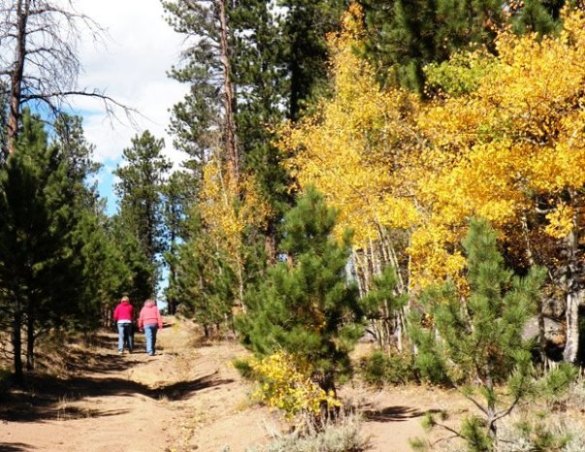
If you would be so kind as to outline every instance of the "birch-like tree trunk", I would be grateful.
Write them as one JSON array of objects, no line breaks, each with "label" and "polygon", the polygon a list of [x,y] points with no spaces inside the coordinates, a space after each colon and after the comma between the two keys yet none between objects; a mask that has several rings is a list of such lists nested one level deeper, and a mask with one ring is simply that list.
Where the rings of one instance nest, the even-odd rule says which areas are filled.
[{"label": "birch-like tree trunk", "polygon": [[579,280],[578,261],[578,244],[577,220],[576,213],[573,222],[574,228],[565,239],[565,243],[566,263],[564,279],[566,294],[566,339],[565,348],[563,354],[563,359],[568,362],[575,362],[578,354],[579,340],[579,307],[585,302],[585,291]]}]

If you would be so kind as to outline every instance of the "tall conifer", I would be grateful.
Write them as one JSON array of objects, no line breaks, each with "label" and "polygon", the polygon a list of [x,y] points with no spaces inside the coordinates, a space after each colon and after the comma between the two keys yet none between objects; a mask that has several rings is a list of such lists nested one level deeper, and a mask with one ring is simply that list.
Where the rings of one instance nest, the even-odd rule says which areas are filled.
[{"label": "tall conifer", "polygon": [[335,383],[341,375],[346,375],[352,370],[348,353],[362,332],[360,321],[361,312],[357,299],[357,288],[347,280],[345,270],[350,251],[349,234],[338,243],[332,235],[336,217],[335,212],[326,206],[322,197],[311,188],[286,215],[282,251],[287,257],[287,262],[280,262],[269,269],[267,278],[247,293],[246,304],[250,310],[239,321],[239,326],[244,336],[244,343],[259,355],[268,355],[280,349],[301,355],[314,365],[315,379],[325,391],[335,390]]},{"label": "tall conifer", "polygon": [[163,236],[163,205],[162,192],[165,176],[172,166],[162,153],[164,143],[162,139],[157,139],[148,131],[144,131],[141,135],[133,137],[131,146],[123,151],[123,164],[118,167],[115,173],[120,179],[115,188],[120,200],[120,211],[116,224],[123,230],[119,230],[120,238],[129,233],[126,250],[130,254],[141,253],[145,262],[141,266],[142,272],[149,268],[150,276],[142,275],[141,279],[145,279],[141,292],[141,298],[155,295],[159,276],[159,266],[161,255],[165,250],[165,242]]},{"label": "tall conifer", "polygon": [[10,157],[0,173],[0,287],[0,302],[11,325],[16,380],[22,381],[23,376],[21,332],[26,331],[27,368],[31,369],[34,365],[34,350],[36,339],[50,328],[62,326],[79,314],[79,304],[76,296],[83,284],[82,270],[76,256],[77,247],[73,238],[73,232],[77,226],[78,218],[70,208],[73,201],[68,190],[67,165],[56,146],[49,146],[41,120],[25,111],[23,117],[23,128],[17,143],[18,152]]},{"label": "tall conifer", "polygon": [[453,53],[474,47],[483,46],[494,52],[496,31],[507,24],[513,24],[516,31],[520,32],[533,31],[544,33],[554,32],[563,0],[530,0],[526,2],[497,0],[364,0],[362,3],[366,13],[366,24],[368,32],[366,54],[377,68],[381,79],[386,82],[397,83],[423,94],[425,78],[423,68],[430,63],[439,63],[448,59]]}]

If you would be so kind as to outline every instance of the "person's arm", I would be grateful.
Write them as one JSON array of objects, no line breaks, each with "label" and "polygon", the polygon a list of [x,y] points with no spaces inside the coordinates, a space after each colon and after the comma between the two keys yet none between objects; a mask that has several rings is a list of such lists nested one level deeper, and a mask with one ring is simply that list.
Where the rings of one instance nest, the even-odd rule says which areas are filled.
[{"label": "person's arm", "polygon": [[156,310],[157,314],[158,328],[161,329],[163,328],[163,322],[162,317],[158,308]]},{"label": "person's arm", "polygon": [[138,327],[141,332],[143,328],[143,320],[144,322],[143,315],[143,311],[141,310],[139,315],[138,322]]}]

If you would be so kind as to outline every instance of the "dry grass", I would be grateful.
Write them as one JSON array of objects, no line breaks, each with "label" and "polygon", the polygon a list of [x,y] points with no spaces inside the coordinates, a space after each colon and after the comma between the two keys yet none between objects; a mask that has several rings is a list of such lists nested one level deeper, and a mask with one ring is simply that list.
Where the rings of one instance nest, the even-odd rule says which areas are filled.
[{"label": "dry grass", "polygon": [[356,452],[365,451],[370,448],[370,440],[361,434],[362,419],[356,414],[343,415],[335,422],[328,422],[322,425],[316,425],[311,422],[306,423],[306,428],[287,434],[278,433],[274,431],[270,432],[273,439],[269,445],[258,448],[248,449],[248,452]]}]

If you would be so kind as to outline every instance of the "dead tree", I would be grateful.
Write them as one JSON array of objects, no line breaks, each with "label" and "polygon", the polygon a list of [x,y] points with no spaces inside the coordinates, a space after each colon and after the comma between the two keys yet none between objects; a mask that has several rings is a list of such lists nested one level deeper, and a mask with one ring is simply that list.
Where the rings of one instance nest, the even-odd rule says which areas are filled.
[{"label": "dead tree", "polygon": [[94,97],[104,102],[105,108],[110,113],[116,104],[128,114],[130,110],[98,90],[77,89],[77,80],[80,69],[80,63],[77,51],[81,28],[88,30],[96,40],[101,34],[101,30],[97,23],[74,9],[73,1],[61,2],[54,0],[0,0],[0,91],[0,98],[6,98],[8,109],[6,121],[6,146],[5,153],[12,154],[15,150],[15,144],[18,136],[23,105],[27,104],[46,109],[53,114],[59,113],[70,98],[76,96]]}]

